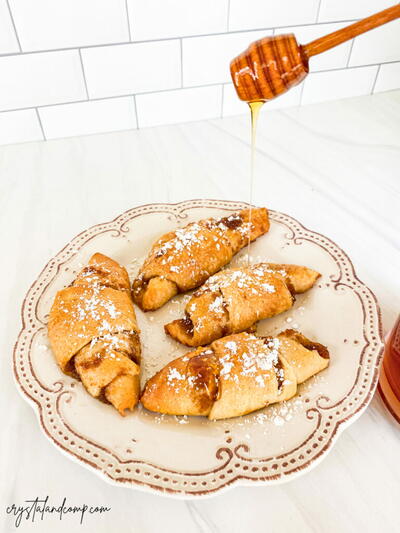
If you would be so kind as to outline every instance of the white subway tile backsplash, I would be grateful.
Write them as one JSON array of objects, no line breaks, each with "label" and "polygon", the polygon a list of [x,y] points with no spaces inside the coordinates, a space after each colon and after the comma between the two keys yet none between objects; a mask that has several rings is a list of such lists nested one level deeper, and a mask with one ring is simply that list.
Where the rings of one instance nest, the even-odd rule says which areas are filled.
[{"label": "white subway tile backsplash", "polygon": [[349,66],[368,64],[372,64],[400,60],[400,20],[396,20],[357,37],[354,41],[354,45],[351,54]]},{"label": "white subway tile backsplash", "polygon": [[129,41],[129,35],[126,11],[125,0],[13,0],[9,0],[23,51],[41,50]]},{"label": "white subway tile backsplash", "polygon": [[198,37],[183,39],[182,43],[183,49],[183,83],[185,87],[207,84],[230,82],[229,64],[232,59],[246,49],[251,42],[265,36],[272,35],[271,30],[263,30],[261,31],[236,33],[204,37]]},{"label": "white subway tile backsplash", "polygon": [[114,96],[176,88],[181,85],[180,46],[179,39],[163,41],[82,49],[82,56],[90,98],[100,98],[108,96]]},{"label": "white subway tile backsplash", "polygon": [[366,17],[374,13],[389,7],[395,3],[395,0],[321,0],[321,5],[318,20],[320,22],[331,21],[348,20],[362,18]]},{"label": "white subway tile backsplash", "polygon": [[0,57],[0,110],[5,110],[29,107],[81,100],[86,98],[83,78],[78,51],[73,50],[69,51],[50,52]]},{"label": "white subway tile backsplash", "polygon": [[[328,70],[330,69],[346,67],[351,48],[351,40],[345,43],[314,57],[310,58],[310,71]],[[320,37],[336,31],[347,25],[347,23],[338,23],[334,24],[313,25],[294,27],[287,27],[281,28],[275,32],[275,34],[288,33],[294,33],[299,44],[306,44]]]},{"label": "white subway tile backsplash", "polygon": [[154,39],[159,39],[173,37],[223,32],[227,30],[228,0],[154,0],[150,1],[136,0],[127,0],[132,32],[132,41]]},{"label": "white subway tile backsplash", "polygon": [[374,93],[378,92],[391,90],[398,89],[400,85],[400,62],[396,63],[392,63],[386,64],[381,65],[379,71],[376,83],[374,89]]},{"label": "white subway tile backsplash", "polygon": [[[250,117],[249,109],[247,103],[239,99],[232,83],[224,85],[223,102],[223,117],[224,117],[242,114],[246,114]],[[296,106],[300,104],[301,90],[301,85],[298,85],[282,95],[266,103],[264,107],[266,111],[273,109],[281,109]]]},{"label": "white subway tile backsplash", "polygon": [[[44,138],[56,138],[213,118],[248,113],[247,105],[239,100],[231,82],[229,66],[231,60],[259,38],[293,32],[300,44],[305,44],[393,4],[394,0],[196,0],[0,0],[0,143],[35,140]],[[310,59],[310,74],[302,84],[266,104],[265,109],[278,109],[327,100],[400,88],[400,19]]]},{"label": "white subway tile backsplash", "polygon": [[124,97],[53,106],[46,107],[39,109],[40,116],[44,132],[47,139],[52,139],[72,136],[132,129],[137,127],[135,112],[135,106],[133,96]]},{"label": "white subway tile backsplash", "polygon": [[220,115],[222,94],[222,86],[212,86],[197,88],[185,89],[136,96],[137,108],[139,127],[155,126],[159,125],[201,120],[213,118]]},{"label": "white subway tile backsplash", "polygon": [[7,4],[6,0],[0,0],[0,54],[11,53],[19,51],[18,43]]},{"label": "white subway tile backsplash", "polygon": [[272,28],[276,26],[298,25],[314,23],[318,12],[319,0],[234,0],[230,0],[229,30],[239,30],[264,28]]},{"label": "white subway tile backsplash", "polygon": [[378,67],[376,66],[365,67],[312,73],[306,78],[302,98],[302,104],[307,104],[329,100],[349,97],[370,94],[374,83]]},{"label": "white subway tile backsplash", "polygon": [[35,109],[30,109],[28,110],[24,110],[12,111],[0,113],[0,143],[1,145],[13,143],[19,143],[23,142],[43,140],[43,137],[37,115]]}]

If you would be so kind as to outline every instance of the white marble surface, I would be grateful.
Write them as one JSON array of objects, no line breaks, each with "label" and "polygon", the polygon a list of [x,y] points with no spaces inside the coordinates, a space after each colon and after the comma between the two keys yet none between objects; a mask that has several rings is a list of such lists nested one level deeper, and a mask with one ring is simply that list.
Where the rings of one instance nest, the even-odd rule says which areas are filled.
[{"label": "white marble surface", "polygon": [[[399,530],[398,499],[400,487],[400,427],[390,418],[377,394],[368,410],[341,437],[328,457],[310,473],[288,484],[272,487],[236,488],[212,499],[184,502],[109,485],[60,454],[43,436],[32,410],[18,395],[11,372],[11,353],[20,325],[19,311],[23,297],[45,262],[76,234],[95,223],[107,221],[130,207],[151,202],[172,202],[193,198],[249,199],[249,120],[248,116],[187,124],[0,148],[1,295],[0,396],[0,527],[5,533],[16,530],[12,519],[4,513],[6,505],[21,504],[27,499],[49,495],[52,505],[59,505],[65,495],[70,505],[84,503],[111,506],[107,516],[88,516],[80,530],[102,532],[117,530],[137,533],[168,531],[191,533],[242,532],[394,532]],[[399,250],[400,92],[394,92],[281,111],[263,111],[260,122],[254,202],[291,214],[309,227],[329,236],[349,253],[361,279],[375,291],[381,305],[385,331],[390,328],[400,308]],[[77,526],[77,517],[65,517],[61,523],[55,518],[22,524],[17,531],[69,531]]]}]

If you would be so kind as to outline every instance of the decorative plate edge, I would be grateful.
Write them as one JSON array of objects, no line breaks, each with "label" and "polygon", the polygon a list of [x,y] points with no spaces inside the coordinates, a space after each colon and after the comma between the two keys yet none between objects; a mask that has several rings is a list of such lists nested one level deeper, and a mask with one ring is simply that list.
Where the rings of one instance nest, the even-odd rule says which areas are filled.
[{"label": "decorative plate edge", "polygon": [[[171,204],[167,203],[147,204],[130,209],[119,215],[109,222],[97,224],[81,232],[68,243],[51,259],[47,263],[29,289],[23,301],[21,312],[22,327],[13,351],[13,372],[17,387],[21,395],[33,408],[47,438],[65,455],[76,462],[80,463],[110,483],[121,486],[127,486],[151,493],[156,493],[182,499],[195,499],[214,496],[236,486],[268,485],[287,482],[318,465],[332,448],[341,433],[362,414],[367,407],[374,393],[378,382],[379,370],[384,348],[383,343],[381,314],[377,300],[373,292],[360,280],[355,271],[353,263],[345,252],[331,240],[317,232],[310,230],[295,219],[285,214],[269,210],[276,218],[282,217],[289,220],[303,230],[307,236],[318,236],[342,253],[351,270],[351,276],[362,287],[367,290],[374,303],[378,328],[378,336],[381,346],[374,359],[374,372],[369,387],[360,406],[345,417],[337,421],[328,440],[323,448],[307,462],[295,468],[292,472],[274,477],[269,476],[251,477],[238,475],[215,487],[202,491],[179,490],[175,491],[161,486],[144,483],[136,479],[122,480],[113,478],[96,464],[90,463],[82,456],[74,455],[71,451],[63,448],[62,444],[49,433],[43,419],[43,407],[41,403],[31,396],[20,381],[16,364],[16,353],[21,339],[27,328],[25,316],[27,303],[35,286],[42,276],[65,250],[72,250],[82,237],[102,228],[115,230],[114,225],[119,223],[121,232],[125,223],[135,217],[130,216],[137,212],[137,216],[143,215],[147,212],[171,212],[171,208],[177,218],[185,218],[179,215],[187,210],[195,208],[216,208],[230,210],[246,208],[247,203],[224,200],[211,200],[197,199]],[[52,280],[56,275],[65,261],[59,263]],[[191,474],[194,475],[206,475],[210,472]],[[365,314],[364,306],[361,298],[358,294]],[[259,458],[248,459],[256,462]],[[340,283],[342,275],[338,280],[332,280]],[[150,465],[160,469],[157,465]],[[78,252],[79,247],[72,256]],[[182,471],[180,474],[187,475]]]}]

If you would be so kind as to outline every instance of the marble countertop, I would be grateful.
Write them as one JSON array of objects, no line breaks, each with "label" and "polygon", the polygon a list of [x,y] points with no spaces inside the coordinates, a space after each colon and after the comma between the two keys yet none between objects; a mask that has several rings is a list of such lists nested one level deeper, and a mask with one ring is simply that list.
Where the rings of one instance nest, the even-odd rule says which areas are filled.
[{"label": "marble countertop", "polygon": [[[23,296],[46,262],[74,236],[91,225],[111,219],[131,207],[152,202],[174,202],[195,198],[249,200],[249,116],[37,143],[7,146],[0,149],[1,297],[0,415],[3,427],[0,436],[0,526],[4,532],[16,531],[14,519],[6,514],[7,505],[24,505],[25,500],[49,496],[51,505],[60,505],[65,496],[69,505],[107,505],[111,512],[86,517],[80,531],[179,532],[191,533],[242,532],[306,532],[399,531],[398,496],[400,488],[400,429],[385,409],[377,393],[367,411],[342,435],[327,458],[309,473],[289,483],[273,487],[235,488],[211,499],[185,502],[109,485],[92,473],[70,461],[45,439],[30,406],[20,398],[15,386],[10,365],[12,348],[20,328],[20,309]],[[381,306],[385,331],[389,330],[399,312],[400,287],[399,216],[400,184],[400,91],[278,111],[264,109],[260,117],[253,202],[291,214],[308,227],[329,236],[350,255],[360,278],[375,292]],[[46,517],[44,521],[22,522],[17,531],[69,531],[79,523],[79,518],[67,516],[60,522],[57,517]]]}]

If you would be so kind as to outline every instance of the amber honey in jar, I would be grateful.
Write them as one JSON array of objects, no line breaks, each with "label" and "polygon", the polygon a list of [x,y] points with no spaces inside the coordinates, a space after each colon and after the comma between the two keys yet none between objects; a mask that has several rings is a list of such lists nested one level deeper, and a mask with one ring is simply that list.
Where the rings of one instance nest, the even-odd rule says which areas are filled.
[{"label": "amber honey in jar", "polygon": [[400,423],[400,315],[386,342],[384,356],[378,388],[384,402],[389,410],[396,420]]}]

